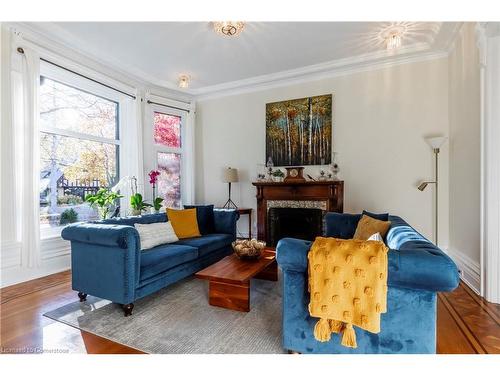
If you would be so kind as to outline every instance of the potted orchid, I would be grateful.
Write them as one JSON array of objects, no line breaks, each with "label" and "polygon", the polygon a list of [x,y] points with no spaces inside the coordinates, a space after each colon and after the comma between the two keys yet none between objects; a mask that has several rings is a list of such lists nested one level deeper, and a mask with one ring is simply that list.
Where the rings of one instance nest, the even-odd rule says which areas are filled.
[{"label": "potted orchid", "polygon": [[160,174],[160,172],[156,170],[151,170],[149,173],[150,181],[149,181],[152,186],[153,196],[153,206],[155,213],[159,213],[160,210],[162,206],[162,203],[164,199],[160,197],[156,197],[156,186],[158,181],[158,177]]}]

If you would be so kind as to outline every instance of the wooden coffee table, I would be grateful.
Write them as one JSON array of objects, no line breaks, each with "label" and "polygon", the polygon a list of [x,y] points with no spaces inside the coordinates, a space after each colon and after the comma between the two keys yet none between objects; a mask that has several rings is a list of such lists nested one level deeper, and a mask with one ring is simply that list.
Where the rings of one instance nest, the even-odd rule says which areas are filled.
[{"label": "wooden coffee table", "polygon": [[197,278],[209,280],[209,305],[245,312],[250,311],[250,282],[251,278],[256,278],[274,281],[278,281],[278,275],[275,250],[272,248],[265,248],[262,253],[259,259],[252,261],[241,260],[234,254],[227,256],[216,263],[206,268],[195,274]]}]

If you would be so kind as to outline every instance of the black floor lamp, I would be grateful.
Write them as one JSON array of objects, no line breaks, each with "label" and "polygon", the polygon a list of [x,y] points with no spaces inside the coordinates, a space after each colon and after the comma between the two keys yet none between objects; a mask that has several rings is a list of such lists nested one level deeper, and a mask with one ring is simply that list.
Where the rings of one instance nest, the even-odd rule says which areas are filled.
[{"label": "black floor lamp", "polygon": [[223,178],[223,182],[228,183],[229,194],[228,199],[224,205],[223,208],[232,209],[237,209],[237,207],[235,203],[231,200],[231,183],[238,182],[238,170],[234,168],[228,167],[224,172]]}]

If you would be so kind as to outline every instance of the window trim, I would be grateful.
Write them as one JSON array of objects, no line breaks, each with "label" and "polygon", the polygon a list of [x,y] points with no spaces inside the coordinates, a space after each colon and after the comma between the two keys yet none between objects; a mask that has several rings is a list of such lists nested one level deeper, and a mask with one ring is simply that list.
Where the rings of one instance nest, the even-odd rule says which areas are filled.
[{"label": "window trim", "polygon": [[[187,138],[187,111],[171,108],[167,108],[161,105],[153,104],[149,104],[149,118],[146,136],[152,146],[148,159],[150,160],[150,165],[156,170],[158,170],[158,153],[174,153],[180,155],[180,172],[181,176],[180,181],[180,189],[181,193],[180,202],[180,207],[182,208],[186,200],[187,192],[188,175],[186,159],[187,155],[187,146],[186,142]],[[181,138],[181,147],[171,147],[156,143],[154,139],[154,112],[180,117],[181,121],[181,130],[180,134]],[[147,174],[150,171],[146,171]]]},{"label": "window trim", "polygon": [[[57,128],[52,126],[39,126],[38,132],[58,136],[62,136],[71,138],[99,143],[114,145],[116,148],[116,177],[119,181],[121,174],[122,140],[120,139],[121,131],[121,104],[124,99],[128,99],[126,96],[108,88],[51,64],[40,60],[40,79],[44,77],[61,84],[83,92],[87,94],[96,96],[116,104],[116,121],[115,138],[110,138],[102,137],[71,130]],[[40,229],[39,233],[41,241],[49,240],[55,238],[60,237],[60,233],[64,226],[53,227],[55,229],[51,231]]]}]

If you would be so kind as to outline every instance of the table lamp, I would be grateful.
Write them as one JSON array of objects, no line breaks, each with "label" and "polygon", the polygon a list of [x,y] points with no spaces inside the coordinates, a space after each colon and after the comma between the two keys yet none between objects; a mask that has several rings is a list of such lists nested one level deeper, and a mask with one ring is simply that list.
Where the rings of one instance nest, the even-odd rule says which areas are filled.
[{"label": "table lamp", "polygon": [[238,182],[238,170],[234,168],[229,167],[224,171],[223,178],[223,182],[228,183],[229,195],[228,199],[224,205],[223,208],[232,209],[237,209],[237,207],[235,203],[231,200],[231,183]]}]

